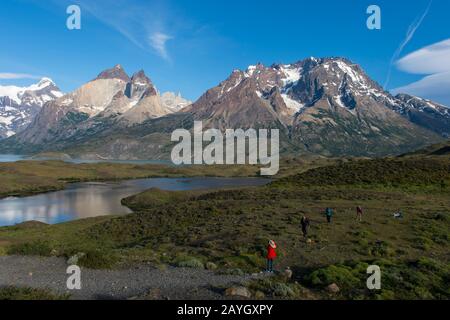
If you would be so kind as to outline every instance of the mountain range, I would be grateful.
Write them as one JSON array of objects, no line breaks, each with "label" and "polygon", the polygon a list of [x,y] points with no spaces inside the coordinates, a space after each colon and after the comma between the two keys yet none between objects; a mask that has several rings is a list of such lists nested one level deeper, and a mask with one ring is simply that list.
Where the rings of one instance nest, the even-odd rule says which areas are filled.
[{"label": "mountain range", "polygon": [[28,87],[6,86],[0,86],[0,139],[12,136],[25,129],[39,112],[43,105],[48,102],[63,96],[63,94],[51,79],[47,78],[42,78],[39,82]]},{"label": "mountain range", "polygon": [[58,151],[82,158],[131,159],[152,159],[167,158],[171,150],[170,133],[177,128],[192,129],[193,121],[202,120],[205,128],[217,128],[223,130],[229,128],[280,128],[280,151],[285,154],[317,154],[327,156],[378,156],[405,153],[443,140],[450,136],[450,109],[434,102],[404,94],[394,96],[384,90],[363,71],[361,67],[344,58],[315,58],[311,57],[292,64],[255,65],[243,70],[234,70],[229,77],[215,87],[208,90],[195,102],[191,103],[180,96],[170,93],[160,95],[149,78],[141,71],[136,73],[130,78],[120,65],[102,72],[94,79],[73,92],[45,103],[26,130],[0,142],[0,152],[29,153]]}]

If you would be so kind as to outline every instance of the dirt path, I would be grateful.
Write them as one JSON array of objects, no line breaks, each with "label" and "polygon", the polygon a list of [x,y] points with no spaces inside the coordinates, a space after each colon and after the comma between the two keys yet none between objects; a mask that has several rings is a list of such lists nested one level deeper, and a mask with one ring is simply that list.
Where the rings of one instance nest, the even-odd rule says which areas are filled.
[{"label": "dirt path", "polygon": [[19,256],[2,256],[0,260],[0,286],[8,286],[42,288],[46,288],[61,294],[67,293],[71,295],[71,299],[127,299],[144,296],[151,292],[153,297],[159,299],[223,299],[223,294],[219,287],[230,287],[261,276],[257,275],[239,276],[219,275],[207,270],[178,268],[168,268],[164,270],[160,270],[148,265],[141,265],[132,269],[120,270],[98,270],[82,269],[81,278],[82,286],[81,290],[67,290],[66,283],[68,276],[66,272],[67,267],[66,260],[59,258],[27,257]]}]

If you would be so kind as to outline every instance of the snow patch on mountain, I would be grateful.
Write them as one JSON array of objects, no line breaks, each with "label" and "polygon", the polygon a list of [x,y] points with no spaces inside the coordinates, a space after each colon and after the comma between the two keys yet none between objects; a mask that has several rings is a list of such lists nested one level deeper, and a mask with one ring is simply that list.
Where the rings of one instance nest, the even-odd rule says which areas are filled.
[{"label": "snow patch on mountain", "polygon": [[337,60],[334,62],[341,71],[348,75],[355,84],[364,85],[365,80],[364,79],[362,76],[355,72],[351,66],[347,64],[342,61]]},{"label": "snow patch on mountain", "polygon": [[284,74],[286,76],[282,79],[284,86],[291,84],[293,84],[299,81],[301,77],[302,68],[300,67],[294,67],[291,65],[283,65],[282,67],[281,65],[281,70]]},{"label": "snow patch on mountain", "polygon": [[172,112],[178,112],[184,108],[192,104],[192,102],[182,97],[181,93],[176,94],[172,92],[166,92],[161,95],[161,97],[162,105],[166,108],[170,110]]},{"label": "snow patch on mountain", "polygon": [[257,68],[257,66],[253,65],[252,65],[248,67],[246,73],[245,71],[245,76],[248,77],[252,77],[254,74]]},{"label": "snow patch on mountain", "polygon": [[0,123],[7,125],[10,125],[14,119],[14,116],[7,116],[9,117],[0,116]]},{"label": "snow patch on mountain", "polygon": [[43,78],[37,83],[27,87],[11,86],[0,86],[0,139],[9,137],[24,129],[33,119],[45,103],[46,103],[59,98],[64,95],[50,78]]},{"label": "snow patch on mountain", "polygon": [[20,93],[24,92],[24,88],[19,87],[15,86],[0,86],[0,97],[7,97],[14,101],[14,102],[18,104],[20,103],[20,99],[19,97]]},{"label": "snow patch on mountain", "polygon": [[304,106],[305,105],[291,98],[286,94],[281,94],[281,96],[283,99],[285,103],[288,108],[295,111],[295,112],[299,112]]}]

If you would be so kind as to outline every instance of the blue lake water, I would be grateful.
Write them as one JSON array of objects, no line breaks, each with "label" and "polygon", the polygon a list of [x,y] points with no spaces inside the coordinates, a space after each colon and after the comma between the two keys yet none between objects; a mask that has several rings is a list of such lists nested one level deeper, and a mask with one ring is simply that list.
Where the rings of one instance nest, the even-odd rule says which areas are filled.
[{"label": "blue lake water", "polygon": [[0,154],[0,162],[15,162],[20,161],[26,159],[26,156],[20,155],[14,155],[4,154]]},{"label": "blue lake water", "polygon": [[7,198],[0,200],[0,226],[8,226],[27,221],[33,220],[51,224],[86,218],[113,214],[117,215],[131,213],[130,209],[121,204],[122,199],[151,188],[174,191],[197,190],[203,189],[208,190],[226,187],[260,186],[269,183],[269,179],[248,178],[153,178],[149,179],[130,180],[116,183],[79,183],[71,184],[64,190],[20,198]]}]

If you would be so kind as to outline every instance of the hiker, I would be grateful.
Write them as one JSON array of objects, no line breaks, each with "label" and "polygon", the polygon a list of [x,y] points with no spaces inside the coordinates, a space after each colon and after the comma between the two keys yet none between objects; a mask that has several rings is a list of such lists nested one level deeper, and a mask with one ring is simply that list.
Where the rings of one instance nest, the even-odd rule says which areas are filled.
[{"label": "hiker", "polygon": [[310,221],[309,218],[304,215],[303,214],[301,221],[301,227],[303,235],[303,236],[306,240],[308,234],[308,230],[310,225]]},{"label": "hiker", "polygon": [[359,222],[362,222],[363,210],[361,206],[357,206],[356,210],[357,214],[357,220],[359,220]]},{"label": "hiker", "polygon": [[270,273],[273,273],[273,263],[276,257],[277,257],[276,250],[277,247],[275,242],[272,240],[270,240],[267,249],[267,269],[266,271]]},{"label": "hiker", "polygon": [[331,221],[333,214],[333,210],[330,208],[326,208],[325,213],[327,220],[328,223],[331,223]]}]

